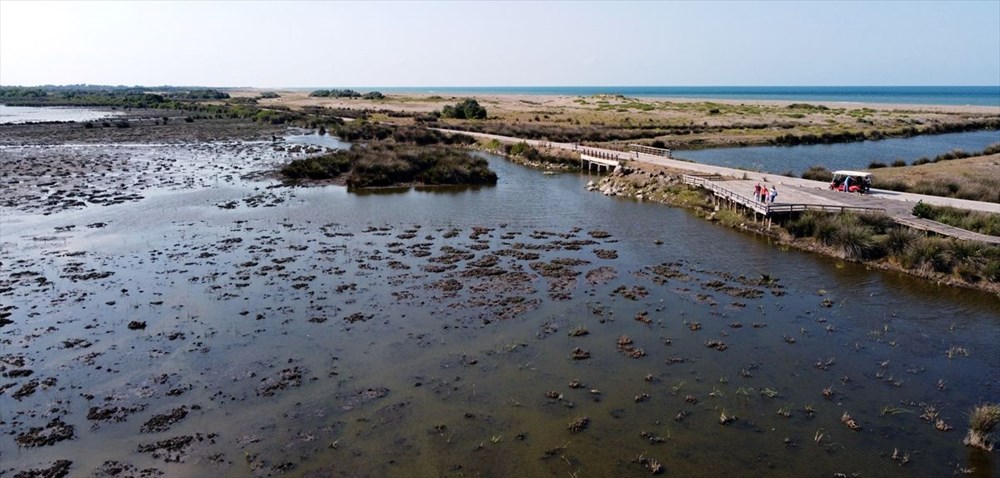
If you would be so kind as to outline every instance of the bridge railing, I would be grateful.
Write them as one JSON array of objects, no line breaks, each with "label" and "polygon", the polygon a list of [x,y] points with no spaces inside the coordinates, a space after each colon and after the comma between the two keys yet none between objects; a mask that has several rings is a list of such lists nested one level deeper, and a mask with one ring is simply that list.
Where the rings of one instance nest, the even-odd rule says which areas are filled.
[{"label": "bridge railing", "polygon": [[686,184],[693,185],[707,189],[719,197],[738,203],[765,215],[773,213],[787,213],[814,210],[826,212],[844,212],[848,211],[859,212],[874,212],[878,211],[885,212],[884,208],[857,206],[829,205],[804,203],[788,204],[768,204],[736,192],[714,181],[724,178],[718,175],[708,176],[684,175],[682,180]]},{"label": "bridge railing", "polygon": [[658,148],[650,146],[638,144],[628,144],[629,151],[637,152],[654,155],[661,156],[668,158],[672,158],[672,152],[670,149],[662,148]]}]

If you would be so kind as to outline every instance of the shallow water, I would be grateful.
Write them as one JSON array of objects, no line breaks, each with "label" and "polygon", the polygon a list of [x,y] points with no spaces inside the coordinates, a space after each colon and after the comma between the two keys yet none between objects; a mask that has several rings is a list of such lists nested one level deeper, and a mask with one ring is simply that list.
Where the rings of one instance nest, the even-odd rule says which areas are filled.
[{"label": "shallow water", "polygon": [[89,121],[114,117],[122,114],[110,111],[96,110],[78,107],[28,107],[0,105],[0,124],[15,124],[33,122],[76,121]]},{"label": "shallow water", "polygon": [[[76,426],[74,439],[39,448],[19,448],[11,435],[0,440],[1,469],[27,470],[61,458],[73,460],[75,473],[85,476],[109,459],[158,469],[170,476],[290,474],[324,476],[613,476],[647,474],[637,457],[658,459],[670,476],[829,476],[833,474],[943,476],[972,466],[975,476],[997,476],[996,457],[962,446],[967,411],[975,404],[1000,397],[999,298],[938,285],[791,250],[705,222],[680,209],[587,193],[585,175],[545,175],[487,156],[500,178],[496,187],[347,193],[343,187],[283,188],[235,176],[152,190],[139,202],[37,216],[6,210],[1,217],[3,302],[14,322],[0,329],[3,358],[23,356],[34,375],[15,379],[0,398],[4,435],[44,425],[55,415]],[[135,445],[202,433],[170,463]],[[148,419],[184,405],[189,414],[165,431],[138,433]],[[264,154],[224,158],[215,150],[178,160],[230,163],[272,161]],[[86,418],[94,406],[135,409],[120,422]],[[30,379],[57,378],[57,383],[16,401],[11,395]],[[931,405],[954,430],[942,432],[918,417]],[[630,359],[615,347],[624,334],[646,355]],[[860,423],[862,431],[851,431],[839,421],[845,411]],[[577,417],[589,417],[589,427],[574,433],[567,425]],[[569,358],[576,346],[592,353],[586,361]],[[102,279],[78,278],[89,271],[114,273]],[[725,427],[718,422],[722,411],[739,418]],[[561,279],[542,276],[547,266],[565,273]],[[37,272],[52,283],[39,285],[27,272]],[[244,200],[267,192],[267,205]],[[146,329],[128,330],[130,321],[146,321]],[[587,336],[569,336],[577,326],[589,330]],[[614,251],[617,258],[600,258],[597,251]],[[907,465],[891,456],[909,453]]]},{"label": "shallow water", "polygon": [[1000,143],[1000,131],[976,131],[970,132],[942,134],[849,143],[788,146],[765,146],[674,151],[674,156],[702,163],[775,173],[791,171],[796,175],[800,175],[811,166],[822,166],[832,171],[840,169],[867,169],[871,162],[880,162],[888,165],[900,159],[910,163],[922,157],[931,158],[958,149],[971,153],[981,151],[992,144]]}]

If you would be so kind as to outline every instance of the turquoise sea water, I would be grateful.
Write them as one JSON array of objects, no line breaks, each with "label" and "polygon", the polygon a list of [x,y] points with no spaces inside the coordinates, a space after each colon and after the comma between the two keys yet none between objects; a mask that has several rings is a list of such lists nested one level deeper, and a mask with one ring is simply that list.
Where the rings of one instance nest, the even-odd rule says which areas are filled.
[{"label": "turquoise sea water", "polygon": [[678,98],[746,100],[821,101],[828,102],[957,105],[1000,106],[1000,85],[990,86],[703,86],[529,86],[451,87],[374,87],[356,88],[363,91],[375,90],[391,93],[431,93],[448,95],[471,94],[505,94],[586,96],[598,94],[618,94],[634,97]]}]

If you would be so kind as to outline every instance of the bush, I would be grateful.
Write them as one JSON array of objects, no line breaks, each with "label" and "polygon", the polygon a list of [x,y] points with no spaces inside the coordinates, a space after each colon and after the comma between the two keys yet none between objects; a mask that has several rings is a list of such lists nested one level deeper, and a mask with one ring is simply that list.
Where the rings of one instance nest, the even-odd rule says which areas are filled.
[{"label": "bush", "polygon": [[860,224],[871,228],[874,234],[884,234],[896,227],[896,223],[887,213],[881,212],[865,212],[855,216]]},{"label": "bush", "polygon": [[817,223],[820,218],[817,214],[811,211],[807,211],[794,220],[788,223],[785,227],[788,232],[794,237],[799,238],[813,236],[816,230]]},{"label": "bush", "polygon": [[904,167],[907,165],[906,161],[901,159],[896,159],[898,160],[894,160],[891,164],[892,167]]},{"label": "bush", "polygon": [[829,170],[822,166],[811,166],[802,174],[802,178],[805,179],[827,182],[832,181],[833,175]]},{"label": "bush", "polygon": [[281,173],[287,177],[293,179],[301,179],[306,178],[316,180],[329,179],[338,176],[349,169],[350,165],[350,160],[348,156],[336,151],[335,153],[317,157],[295,160],[290,163],[281,169]]},{"label": "bush", "polygon": [[918,203],[913,207],[912,212],[913,215],[919,218],[929,219],[934,216],[933,207],[930,205],[918,200]]},{"label": "bush", "polygon": [[856,260],[874,259],[884,255],[879,251],[873,238],[874,234],[873,230],[869,227],[856,223],[844,224],[834,233],[833,241],[843,249],[846,258]]},{"label": "bush", "polygon": [[475,99],[469,98],[454,105],[448,105],[443,108],[441,112],[441,117],[461,119],[487,119],[487,110],[479,105]]},{"label": "bush", "polygon": [[894,255],[898,255],[902,254],[914,243],[924,237],[919,233],[909,228],[903,227],[889,229],[886,240],[883,243],[888,253]]},{"label": "bush", "polygon": [[828,216],[817,218],[814,231],[814,236],[822,243],[826,245],[832,245],[836,244],[837,232],[839,229],[838,225],[833,219]]},{"label": "bush", "polygon": [[884,168],[888,166],[884,163],[875,161],[870,163],[869,162],[868,169],[875,169]]},{"label": "bush", "polygon": [[923,165],[924,164],[928,164],[932,162],[929,158],[923,157],[921,157],[913,162],[912,165],[915,166]]}]

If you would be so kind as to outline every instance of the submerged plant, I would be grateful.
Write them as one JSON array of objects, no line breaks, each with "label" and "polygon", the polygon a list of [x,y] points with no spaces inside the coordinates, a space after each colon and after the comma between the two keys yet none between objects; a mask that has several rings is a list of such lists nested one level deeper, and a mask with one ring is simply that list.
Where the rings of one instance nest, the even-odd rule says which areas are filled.
[{"label": "submerged plant", "polygon": [[966,445],[980,448],[989,451],[993,451],[995,444],[991,432],[996,425],[1000,422],[1000,404],[993,404],[987,403],[975,407],[970,415],[970,424],[968,432],[963,442]]}]

